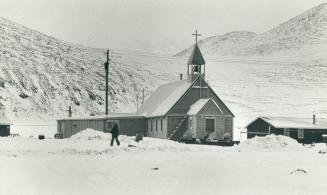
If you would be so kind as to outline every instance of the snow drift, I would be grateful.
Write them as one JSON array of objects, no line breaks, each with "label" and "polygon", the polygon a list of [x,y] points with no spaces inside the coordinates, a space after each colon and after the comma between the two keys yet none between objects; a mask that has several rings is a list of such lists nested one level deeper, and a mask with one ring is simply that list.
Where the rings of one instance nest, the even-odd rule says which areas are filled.
[{"label": "snow drift", "polygon": [[300,150],[305,148],[295,140],[291,138],[286,136],[272,134],[262,137],[257,136],[253,138],[240,143],[237,147],[240,151],[253,151],[262,150],[266,151],[270,150],[274,151],[295,150]]}]

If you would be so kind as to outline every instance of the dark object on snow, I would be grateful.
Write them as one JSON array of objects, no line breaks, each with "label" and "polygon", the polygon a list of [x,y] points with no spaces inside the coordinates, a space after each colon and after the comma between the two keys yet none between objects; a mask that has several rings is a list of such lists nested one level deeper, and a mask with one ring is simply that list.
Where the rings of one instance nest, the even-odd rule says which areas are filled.
[{"label": "dark object on snow", "polygon": [[119,133],[119,128],[117,124],[115,124],[111,130],[112,137],[111,141],[110,146],[113,146],[114,142],[115,139],[117,144],[119,147],[120,143],[118,139]]},{"label": "dark object on snow", "polygon": [[62,139],[63,137],[61,133],[56,133],[54,136],[55,139]]},{"label": "dark object on snow", "polygon": [[306,173],[308,172],[303,169],[297,169],[293,171],[289,174],[300,173]]},{"label": "dark object on snow", "polygon": [[14,133],[15,134],[10,134],[11,137],[16,137],[20,136],[20,134]]},{"label": "dark object on snow", "polygon": [[155,167],[151,169],[155,170],[159,170],[159,168],[157,167]]},{"label": "dark object on snow", "polygon": [[138,142],[142,140],[143,140],[143,134],[136,134],[135,141]]},{"label": "dark object on snow", "polygon": [[135,147],[137,146],[133,145],[129,144],[128,147]]},{"label": "dark object on snow", "polygon": [[44,135],[40,135],[39,134],[38,139],[41,140],[45,139],[45,136]]},{"label": "dark object on snow", "polygon": [[321,151],[321,150],[317,153],[322,154],[326,154],[326,151]]}]

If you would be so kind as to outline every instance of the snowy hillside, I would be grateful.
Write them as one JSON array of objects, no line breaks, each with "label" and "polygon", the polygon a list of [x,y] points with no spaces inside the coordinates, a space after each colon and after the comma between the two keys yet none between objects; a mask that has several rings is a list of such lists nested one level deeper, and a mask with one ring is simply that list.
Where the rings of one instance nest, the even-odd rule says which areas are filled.
[{"label": "snowy hillside", "polygon": [[[72,106],[74,114],[87,115],[93,113],[104,112],[104,96],[105,91],[103,62],[106,58],[104,49],[96,49],[67,43],[32,30],[0,17],[0,108],[5,109],[7,114],[12,119],[30,116],[35,116],[43,118],[50,116],[67,115],[68,106]],[[110,68],[110,111],[135,111],[136,101],[136,94],[140,95],[143,88],[145,89],[146,95],[156,86],[164,81],[168,81],[172,79],[171,74],[167,74],[167,70],[163,68],[156,68],[155,64],[150,65],[151,59],[145,62],[148,57],[140,57],[143,59],[138,59],[128,55],[113,51],[111,56],[112,60]],[[175,78],[179,78],[176,72]],[[158,73],[158,69],[163,71]]]},{"label": "snowy hillside", "polygon": [[[326,49],[327,39],[327,4],[322,4],[309,10],[300,15],[295,17],[284,23],[274,28],[267,32],[261,34],[257,34],[250,32],[234,32],[228,33],[222,36],[216,36],[207,38],[200,41],[199,44],[204,54],[211,55],[232,55],[241,56],[264,55],[290,50],[300,50],[306,47],[317,47]],[[189,55],[191,47],[175,55],[177,56],[185,56]]]}]

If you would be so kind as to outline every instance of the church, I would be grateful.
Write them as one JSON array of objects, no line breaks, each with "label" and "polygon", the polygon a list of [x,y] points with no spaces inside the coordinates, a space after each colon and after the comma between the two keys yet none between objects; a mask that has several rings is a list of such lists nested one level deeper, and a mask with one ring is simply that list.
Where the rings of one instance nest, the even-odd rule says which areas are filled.
[{"label": "church", "polygon": [[234,115],[230,110],[212,89],[205,80],[206,72],[205,61],[198,45],[196,41],[188,61],[186,69],[187,78],[173,82],[162,85],[158,87],[139,109],[137,113],[111,113],[107,115],[95,116],[91,116],[83,118],[77,118],[71,117],[57,120],[57,130],[61,137],[66,138],[83,130],[89,128],[105,132],[109,132],[114,124],[118,124],[120,130],[120,134],[132,136],[139,134],[149,137],[167,139],[179,141],[184,137],[202,140],[210,136],[219,139],[227,133],[233,137],[233,123]]}]

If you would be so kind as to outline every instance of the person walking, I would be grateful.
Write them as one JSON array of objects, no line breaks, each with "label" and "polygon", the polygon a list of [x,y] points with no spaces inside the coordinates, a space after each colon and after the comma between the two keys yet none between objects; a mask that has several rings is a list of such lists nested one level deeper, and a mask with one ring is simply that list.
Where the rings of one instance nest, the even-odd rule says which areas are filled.
[{"label": "person walking", "polygon": [[110,146],[113,146],[114,142],[115,139],[117,144],[119,147],[120,143],[118,139],[119,133],[119,129],[117,124],[114,124],[113,128],[111,130],[111,134],[112,136]]}]

